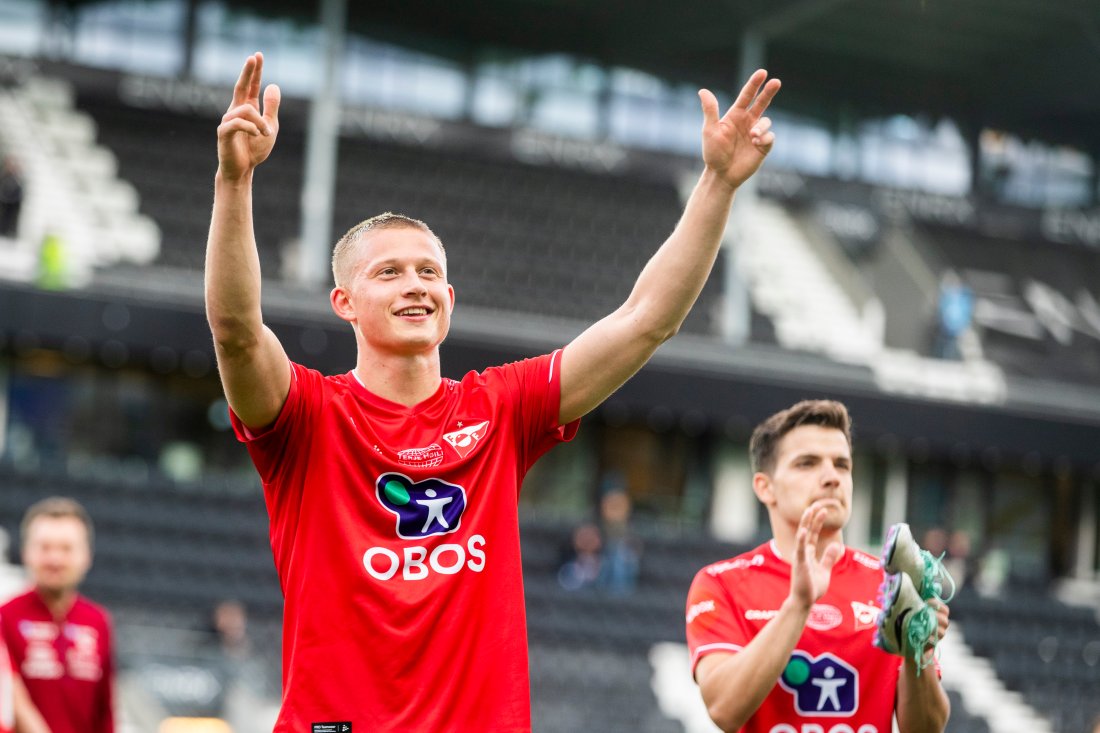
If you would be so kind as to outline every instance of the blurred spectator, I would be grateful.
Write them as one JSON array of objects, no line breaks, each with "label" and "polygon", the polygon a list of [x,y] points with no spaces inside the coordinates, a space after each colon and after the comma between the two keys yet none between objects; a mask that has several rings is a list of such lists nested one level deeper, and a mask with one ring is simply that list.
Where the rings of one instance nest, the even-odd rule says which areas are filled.
[{"label": "blurred spectator", "polygon": [[630,519],[632,512],[632,502],[628,493],[621,489],[613,489],[605,494],[601,501],[601,519],[604,535],[604,546],[599,581],[600,586],[613,593],[626,594],[634,591],[637,581],[642,544],[631,532]]},{"label": "blurred spectator", "polygon": [[558,571],[558,579],[561,586],[567,590],[575,591],[595,586],[600,579],[602,540],[600,530],[594,523],[584,523],[573,530],[572,543]]},{"label": "blurred spectator", "polygon": [[51,290],[61,290],[67,286],[67,278],[65,258],[65,247],[62,238],[54,232],[48,232],[41,243],[39,254],[39,267],[37,283],[40,288]]},{"label": "blurred spectator", "polygon": [[945,567],[952,576],[955,582],[957,590],[962,590],[971,574],[971,542],[969,534],[964,530],[956,530],[951,533],[948,543],[946,558],[944,562]]},{"label": "blurred spectator", "polygon": [[244,603],[234,599],[220,601],[211,612],[210,630],[218,667],[217,673],[224,689],[220,711],[235,733],[261,733],[272,730],[276,718],[269,709],[265,714],[264,709],[272,707],[272,702],[266,699],[267,673],[263,661],[257,657],[248,626],[248,614]]},{"label": "blurred spectator", "polygon": [[113,703],[114,669],[111,621],[105,610],[81,596],[77,590],[91,566],[94,537],[92,522],[84,508],[73,499],[52,497],[30,506],[21,525],[23,560],[33,587],[0,608],[0,630],[33,702],[53,733],[114,733]]},{"label": "blurred spectator", "polygon": [[212,629],[218,648],[225,659],[237,662],[242,662],[251,658],[252,654],[252,647],[247,628],[248,621],[246,608],[242,603],[236,600],[226,600],[219,603],[213,611],[211,621]]},{"label": "blurred spectator", "polygon": [[3,162],[3,166],[0,170],[0,237],[14,238],[17,234],[19,217],[24,196],[22,171],[18,162],[13,156],[6,156]]},{"label": "blurred spectator", "polygon": [[934,557],[939,558],[946,553],[948,546],[948,533],[942,527],[933,527],[926,530],[920,543],[921,548],[931,553]]},{"label": "blurred spectator", "polygon": [[961,360],[963,356],[959,342],[961,336],[970,328],[974,309],[974,295],[970,287],[963,282],[953,270],[948,270],[942,276],[939,293],[935,356],[942,359]]}]

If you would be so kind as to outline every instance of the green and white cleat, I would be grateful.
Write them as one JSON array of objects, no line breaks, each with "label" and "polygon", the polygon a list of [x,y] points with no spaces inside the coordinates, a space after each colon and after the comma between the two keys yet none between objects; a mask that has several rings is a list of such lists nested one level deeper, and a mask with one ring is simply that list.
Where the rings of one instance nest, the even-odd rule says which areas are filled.
[{"label": "green and white cleat", "polygon": [[942,563],[942,555],[939,559],[927,551],[920,548],[914,539],[907,523],[897,523],[890,528],[883,549],[881,560],[884,573],[888,575],[903,573],[910,578],[920,597],[925,600],[935,598],[947,604],[953,598],[956,588],[954,581]]},{"label": "green and white cleat", "polygon": [[903,572],[887,575],[881,589],[881,610],[878,617],[874,645],[891,654],[913,658],[919,672],[934,662],[938,623],[935,611],[921,598],[908,574]]}]

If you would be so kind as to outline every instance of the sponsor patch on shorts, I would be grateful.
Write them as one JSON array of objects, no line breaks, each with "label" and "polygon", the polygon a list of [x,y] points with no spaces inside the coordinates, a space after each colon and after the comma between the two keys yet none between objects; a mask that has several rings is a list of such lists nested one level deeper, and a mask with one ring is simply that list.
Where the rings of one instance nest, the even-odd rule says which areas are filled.
[{"label": "sponsor patch on shorts", "polygon": [[311,733],[351,733],[352,729],[352,722],[315,722],[311,724]]}]

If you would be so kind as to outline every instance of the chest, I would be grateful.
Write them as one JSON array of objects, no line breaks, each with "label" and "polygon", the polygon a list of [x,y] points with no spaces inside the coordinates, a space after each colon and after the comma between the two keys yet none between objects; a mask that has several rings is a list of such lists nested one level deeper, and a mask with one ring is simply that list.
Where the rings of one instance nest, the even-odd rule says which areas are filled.
[{"label": "chest", "polygon": [[53,680],[68,678],[79,681],[96,682],[103,676],[106,652],[104,639],[100,629],[91,624],[74,621],[62,621],[22,619],[16,624],[17,642],[13,651],[21,675],[28,680]]}]

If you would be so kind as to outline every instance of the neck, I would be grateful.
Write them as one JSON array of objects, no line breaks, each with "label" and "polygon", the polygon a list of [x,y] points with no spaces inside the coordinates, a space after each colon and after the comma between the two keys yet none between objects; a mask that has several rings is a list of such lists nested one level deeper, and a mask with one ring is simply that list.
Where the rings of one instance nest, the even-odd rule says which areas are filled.
[{"label": "neck", "polygon": [[389,356],[380,358],[361,349],[355,370],[356,376],[367,390],[384,399],[409,407],[413,406],[431,397],[438,390],[441,380],[441,374],[438,348],[429,353],[410,356]]},{"label": "neck", "polygon": [[53,617],[57,620],[63,619],[68,613],[74,604],[77,597],[77,593],[75,589],[49,589],[38,587],[36,591],[50,612]]}]

